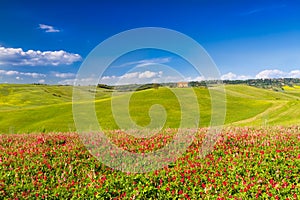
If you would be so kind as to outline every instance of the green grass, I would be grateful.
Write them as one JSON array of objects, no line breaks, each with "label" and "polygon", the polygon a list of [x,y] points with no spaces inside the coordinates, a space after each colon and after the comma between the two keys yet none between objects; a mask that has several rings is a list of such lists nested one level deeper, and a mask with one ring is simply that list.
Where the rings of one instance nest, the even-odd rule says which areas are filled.
[{"label": "green grass", "polygon": [[[72,92],[73,88],[70,86],[59,86],[4,84],[0,84],[0,133],[10,133],[49,132],[53,131],[58,132],[74,131],[75,129],[72,112]],[[300,120],[300,89],[296,87],[291,89],[285,89],[284,92],[276,92],[271,90],[261,89],[243,85],[226,85],[226,113],[225,124],[229,126],[249,126],[286,125],[299,124]],[[147,126],[152,122],[149,114],[153,114],[156,118],[161,115],[161,110],[148,113],[152,105],[161,104],[164,108],[167,115],[166,122],[163,127],[178,127],[181,120],[181,112],[180,103],[176,97],[175,93],[187,100],[191,101],[183,106],[187,109],[186,118],[191,124],[197,123],[202,127],[210,125],[211,109],[211,102],[209,90],[205,88],[177,88],[173,89],[165,88],[159,88],[136,92],[131,96],[129,106],[130,116],[135,123],[141,126]],[[101,89],[84,91],[96,97],[95,105],[97,117],[102,128],[107,129],[117,129],[119,128],[114,119],[111,106],[112,100],[111,96],[112,92],[108,90]],[[116,103],[122,103],[128,93],[120,92],[112,99]],[[192,92],[196,93],[198,100],[198,105],[192,103],[192,96]],[[200,120],[196,121],[197,111],[197,106],[200,111]],[[121,121],[128,120],[119,116]],[[122,109],[123,107],[117,107],[115,109]]]}]

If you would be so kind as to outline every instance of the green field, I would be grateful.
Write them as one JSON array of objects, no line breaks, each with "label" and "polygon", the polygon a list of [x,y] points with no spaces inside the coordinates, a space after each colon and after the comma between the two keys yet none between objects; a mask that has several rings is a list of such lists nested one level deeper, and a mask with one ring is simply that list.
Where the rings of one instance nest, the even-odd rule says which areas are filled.
[{"label": "green field", "polygon": [[[0,133],[20,133],[43,132],[59,132],[74,131],[75,129],[72,112],[72,94],[73,88],[70,86],[59,86],[37,85],[0,84]],[[300,123],[300,89],[296,87],[292,88],[284,88],[284,92],[279,92],[242,85],[226,85],[226,114],[225,125],[232,126],[257,126],[280,125],[296,125]],[[165,127],[175,128],[179,126],[181,115],[179,103],[173,92],[168,88],[160,88],[134,92],[131,97],[129,107],[130,115],[135,122],[139,125],[144,126],[150,123],[149,110],[152,105],[156,104],[160,104],[165,108],[167,115]],[[95,106],[98,119],[102,128],[107,129],[118,129],[111,111],[112,91],[98,88],[97,90],[87,90],[88,94],[95,95]],[[210,122],[211,112],[211,101],[208,88],[193,88],[194,91],[197,96],[200,113],[200,120],[196,122],[202,127],[208,126]],[[192,88],[175,88],[174,91],[183,95],[187,94]],[[121,100],[128,95],[126,92],[119,92],[117,97],[113,97],[116,101]],[[188,94],[185,98],[189,98]]]}]

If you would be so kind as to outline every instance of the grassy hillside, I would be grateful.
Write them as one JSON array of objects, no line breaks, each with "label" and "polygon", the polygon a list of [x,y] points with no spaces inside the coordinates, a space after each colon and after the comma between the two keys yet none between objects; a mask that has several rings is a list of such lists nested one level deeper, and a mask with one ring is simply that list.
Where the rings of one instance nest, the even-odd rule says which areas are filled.
[{"label": "grassy hillside", "polygon": [[[228,112],[232,112],[232,114],[228,113],[228,120],[232,119],[233,113],[238,110],[246,111],[244,106],[237,106],[242,101],[248,101],[252,103],[256,102],[256,105],[251,106],[247,112],[252,112],[257,114],[249,116],[243,119],[231,121],[230,124],[235,125],[243,126],[280,125],[288,125],[299,124],[300,110],[300,106],[299,97],[300,91],[292,93],[288,91],[280,92],[276,92],[271,90],[267,90],[246,86],[235,86],[231,85],[226,87],[226,91],[228,98],[236,100],[232,101],[229,101],[227,105]],[[243,114],[240,112],[241,116]]]},{"label": "grassy hillside", "polygon": [[[23,85],[9,84],[0,84],[0,133],[7,133],[33,132],[68,131],[74,131],[75,129],[72,112],[72,87],[68,86]],[[300,124],[300,88],[284,88],[284,92],[277,92],[270,90],[265,90],[243,85],[226,85],[226,99],[227,111],[225,121],[226,125],[235,126],[252,126],[283,125]],[[160,104],[164,107],[167,114],[166,127],[178,127],[181,119],[181,113],[179,103],[175,95],[167,88],[160,88],[136,92],[131,96],[129,108],[132,119],[139,125],[144,126],[150,123],[149,110],[153,104]],[[95,106],[98,119],[102,127],[106,129],[118,129],[111,111],[111,91],[103,89],[97,89],[97,91],[86,91],[91,94],[95,94],[96,98]],[[204,88],[195,88],[194,91],[197,95],[200,112],[200,121],[198,122],[200,126],[208,126],[210,122],[211,106],[209,91]],[[191,88],[177,88],[174,91],[183,95],[188,99]],[[117,98],[113,97],[115,102],[121,101],[128,93],[119,93]],[[193,110],[192,105],[187,105],[188,109]],[[195,119],[191,118],[192,123],[197,123]]]}]

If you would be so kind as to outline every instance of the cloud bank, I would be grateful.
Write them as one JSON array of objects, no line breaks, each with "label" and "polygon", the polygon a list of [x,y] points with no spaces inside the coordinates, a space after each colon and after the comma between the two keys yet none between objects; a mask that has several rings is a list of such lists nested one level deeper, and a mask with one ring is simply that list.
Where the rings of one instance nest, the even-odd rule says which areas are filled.
[{"label": "cloud bank", "polygon": [[[16,78],[17,80],[21,78],[18,76],[28,76],[33,78],[37,78],[46,77],[46,75],[44,74],[32,72],[22,72],[11,70],[0,70],[0,75],[13,76],[17,76]],[[20,78],[17,78],[18,77]]]},{"label": "cloud bank", "polygon": [[284,72],[280,70],[276,69],[272,70],[264,70],[259,73],[254,77],[259,79],[263,78],[300,78],[300,70],[293,70],[289,72]]},{"label": "cloud bank", "polygon": [[277,69],[272,69],[270,70],[264,70],[260,72],[254,76],[242,75],[238,75],[231,72],[228,73],[221,76],[221,79],[224,80],[238,80],[257,79],[262,79],[281,78],[300,78],[300,70],[293,70],[289,72],[285,72]]},{"label": "cloud bank", "polygon": [[231,72],[228,73],[221,76],[221,80],[245,80],[253,78],[251,76],[243,75],[238,75]]},{"label": "cloud bank", "polygon": [[81,56],[78,54],[70,53],[62,50],[56,51],[47,51],[31,50],[25,51],[24,52],[22,48],[8,48],[1,46],[0,47],[0,65],[21,66],[51,66],[66,65],[70,65],[74,63],[82,60]]}]

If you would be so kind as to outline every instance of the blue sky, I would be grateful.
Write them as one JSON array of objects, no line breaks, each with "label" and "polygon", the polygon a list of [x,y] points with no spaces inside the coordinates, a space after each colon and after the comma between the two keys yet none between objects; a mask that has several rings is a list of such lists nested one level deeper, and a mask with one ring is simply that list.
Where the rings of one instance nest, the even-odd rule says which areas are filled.
[{"label": "blue sky", "polygon": [[[0,2],[0,82],[19,83],[37,83],[62,84],[66,83],[71,84],[80,66],[88,55],[99,43],[116,34],[130,29],[142,27],[161,27],[175,30],[187,35],[202,45],[217,65],[223,79],[236,79],[282,77],[300,77],[300,1],[290,1],[277,0],[269,1],[232,1],[197,0],[177,1],[132,1],[67,1],[25,1],[5,0]],[[169,52],[146,49],[130,53],[115,61],[105,73],[101,79],[104,83],[114,83],[122,78],[131,77],[132,82],[140,82],[144,77],[149,81],[159,81],[163,74],[171,79],[163,79],[174,81],[169,73],[163,71],[165,65],[170,66],[182,74],[184,80],[201,80],[203,77],[193,71],[188,63],[179,57]],[[140,68],[141,64],[148,67]]]}]

